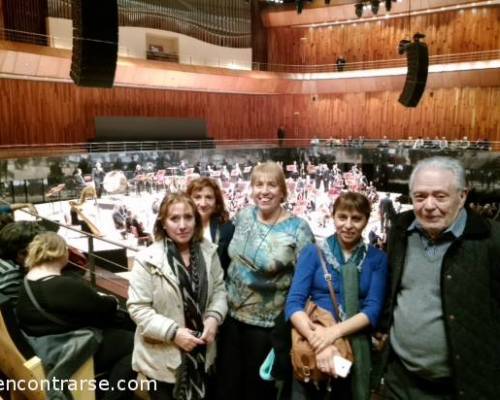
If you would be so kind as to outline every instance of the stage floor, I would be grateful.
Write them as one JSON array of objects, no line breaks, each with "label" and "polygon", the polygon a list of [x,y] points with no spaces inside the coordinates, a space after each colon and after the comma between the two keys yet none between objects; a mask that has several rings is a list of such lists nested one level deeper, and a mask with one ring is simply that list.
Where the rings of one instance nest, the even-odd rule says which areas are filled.
[{"label": "stage floor", "polygon": [[[101,198],[96,200],[87,200],[81,209],[85,215],[99,230],[103,234],[103,238],[116,243],[116,245],[100,240],[95,240],[94,247],[95,251],[114,249],[123,246],[127,247],[128,256],[132,257],[143,246],[139,246],[137,238],[130,234],[125,237],[115,228],[112,217],[113,209],[124,204],[143,224],[146,232],[151,233],[156,219],[152,206],[155,201],[161,201],[164,195],[164,191],[150,193],[144,192],[139,195],[135,193],[128,195],[105,195]],[[320,191],[315,198],[316,207],[315,211],[308,211],[298,215],[308,221],[316,237],[320,241],[334,232],[333,223],[327,212],[331,200],[326,193]],[[35,205],[39,214],[44,217],[64,225],[70,224],[70,207],[68,201],[61,201]],[[88,252],[88,240],[84,234],[69,229],[61,228],[59,232],[67,240],[69,244],[85,252]],[[377,202],[372,206],[372,213],[367,227],[363,234],[367,239],[370,229],[380,233],[380,221]],[[400,194],[391,192],[391,197],[395,204],[396,210],[403,211],[410,209],[411,205],[399,205],[394,199]],[[379,192],[379,198],[385,198],[385,192]]]},{"label": "stage floor", "polygon": [[[137,252],[144,248],[132,234],[128,234],[124,237],[120,231],[116,229],[113,221],[112,214],[116,207],[124,205],[143,223],[146,232],[151,234],[156,220],[156,215],[153,211],[153,203],[162,199],[166,192],[161,191],[151,193],[145,192],[126,195],[104,195],[99,199],[86,201],[81,209],[85,216],[102,234],[102,239],[93,238],[93,249],[96,254],[96,274],[97,286],[102,290],[114,293],[125,300],[128,287],[128,275]],[[59,229],[58,233],[65,238],[68,244],[87,254],[89,247],[89,238],[80,231],[80,226],[71,226],[70,207],[68,200],[35,205],[39,215],[62,225]],[[297,215],[307,220],[318,242],[335,232],[333,223],[327,211],[332,200],[322,189],[315,194],[315,211],[306,211]],[[125,247],[125,255],[122,254],[120,265],[111,272],[99,267],[104,261],[99,254],[108,252],[119,251]],[[371,217],[363,234],[366,240],[371,229],[380,234],[380,220],[377,203],[373,204]],[[413,207],[410,205],[402,205],[394,201],[400,193],[390,193],[391,198],[397,211],[404,211]],[[21,211],[16,211],[16,219],[32,219],[25,213]],[[386,194],[379,191],[379,199],[384,198]],[[247,196],[250,191],[246,190]]]}]

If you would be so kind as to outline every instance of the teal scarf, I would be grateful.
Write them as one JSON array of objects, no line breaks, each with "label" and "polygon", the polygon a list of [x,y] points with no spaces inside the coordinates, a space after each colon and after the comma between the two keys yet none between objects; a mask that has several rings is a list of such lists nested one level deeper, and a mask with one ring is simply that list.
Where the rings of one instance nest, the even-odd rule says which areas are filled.
[{"label": "teal scarf", "polygon": [[[362,265],[367,254],[368,247],[362,240],[353,253],[349,260],[345,261],[340,244],[336,236],[335,234],[326,240],[333,258],[328,257],[329,261],[333,261],[333,267],[339,270],[342,277],[343,285],[344,304],[345,308],[342,320],[348,319],[360,312],[359,295],[359,287],[360,273],[362,269]],[[349,336],[353,351],[355,360],[353,364],[351,372],[352,376],[352,400],[370,400],[370,382],[371,360],[370,339],[369,335],[364,332],[360,332]]]}]

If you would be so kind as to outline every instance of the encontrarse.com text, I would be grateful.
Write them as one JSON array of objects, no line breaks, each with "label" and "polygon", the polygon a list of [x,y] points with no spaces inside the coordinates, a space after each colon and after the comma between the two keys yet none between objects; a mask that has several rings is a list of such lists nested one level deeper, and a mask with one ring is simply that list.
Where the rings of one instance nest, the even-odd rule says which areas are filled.
[{"label": "encontrarse.com text", "polygon": [[138,390],[143,391],[156,390],[157,381],[153,380],[119,380],[113,388],[108,380],[104,379],[98,381],[94,379],[63,379],[51,378],[53,379],[29,380],[0,379],[0,391],[46,391],[50,390],[55,391],[60,391],[64,389],[72,391],[77,391],[88,390],[93,391],[97,390],[102,391],[134,391]]}]

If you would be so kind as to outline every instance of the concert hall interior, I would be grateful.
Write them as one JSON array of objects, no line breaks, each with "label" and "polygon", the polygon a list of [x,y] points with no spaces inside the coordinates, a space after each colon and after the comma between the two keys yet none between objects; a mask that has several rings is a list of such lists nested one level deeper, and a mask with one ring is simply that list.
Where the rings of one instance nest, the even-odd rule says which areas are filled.
[{"label": "concert hall interior", "polygon": [[[58,232],[79,256],[80,275],[102,293],[113,294],[125,306],[130,272],[137,254],[153,242],[153,231],[162,199],[169,193],[185,190],[192,180],[207,175],[219,183],[231,218],[252,203],[250,176],[254,167],[270,159],[279,163],[285,173],[288,196],[284,209],[306,220],[319,242],[333,231],[332,202],[344,191],[365,193],[372,205],[372,214],[363,236],[378,247],[384,248],[387,230],[387,210],[398,213],[412,208],[407,185],[413,166],[423,158],[442,155],[458,159],[464,164],[469,192],[465,207],[486,217],[500,221],[500,0],[399,0],[376,2],[353,0],[326,1],[222,0],[149,1],[145,0],[0,0],[0,217],[9,207],[15,221],[35,221],[48,230]],[[6,361],[0,355],[0,378],[21,373],[17,363],[1,368]],[[30,400],[45,398],[37,393],[24,395]],[[9,392],[0,390],[0,397],[9,398]],[[0,315],[0,331],[5,328]]]}]

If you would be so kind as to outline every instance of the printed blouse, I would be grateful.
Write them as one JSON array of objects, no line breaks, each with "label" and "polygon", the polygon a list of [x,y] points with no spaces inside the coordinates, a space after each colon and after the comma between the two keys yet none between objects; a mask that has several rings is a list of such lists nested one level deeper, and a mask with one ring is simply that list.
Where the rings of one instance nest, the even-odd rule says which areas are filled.
[{"label": "printed blouse", "polygon": [[241,211],[234,220],[235,232],[229,247],[229,254],[231,261],[228,272],[228,301],[231,316],[244,323],[262,327],[273,327],[275,319],[283,310],[288,290],[291,284],[297,258],[303,248],[315,240],[307,221],[293,215],[279,223],[271,224],[265,224],[259,221],[257,215],[257,208],[251,206]]}]

